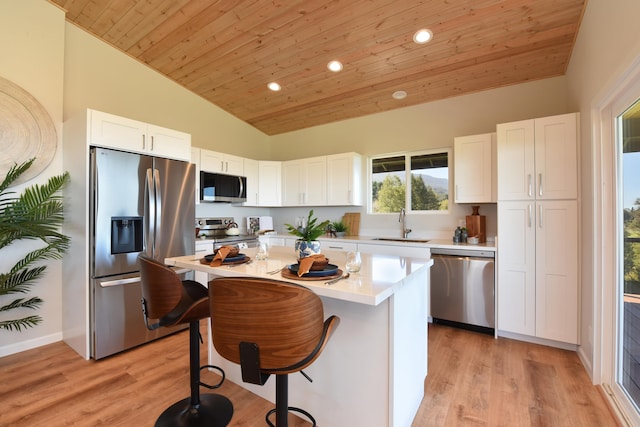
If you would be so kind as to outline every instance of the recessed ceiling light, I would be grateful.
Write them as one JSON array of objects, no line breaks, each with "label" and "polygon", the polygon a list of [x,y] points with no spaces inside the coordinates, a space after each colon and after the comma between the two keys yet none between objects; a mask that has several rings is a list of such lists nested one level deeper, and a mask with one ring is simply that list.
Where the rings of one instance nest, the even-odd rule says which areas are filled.
[{"label": "recessed ceiling light", "polygon": [[273,91],[279,91],[281,90],[281,86],[276,82],[270,82],[272,83],[268,83],[268,88]]},{"label": "recessed ceiling light", "polygon": [[422,44],[426,43],[432,39],[433,38],[433,34],[430,30],[426,29],[421,29],[416,32],[413,37],[414,42],[418,44]]},{"label": "recessed ceiling light", "polygon": [[328,69],[334,72],[338,72],[342,70],[343,69],[343,65],[340,61],[334,60],[332,61],[330,61],[327,65]]},{"label": "recessed ceiling light", "polygon": [[399,91],[395,91],[392,95],[393,98],[398,100],[406,98],[408,92],[400,90]]}]

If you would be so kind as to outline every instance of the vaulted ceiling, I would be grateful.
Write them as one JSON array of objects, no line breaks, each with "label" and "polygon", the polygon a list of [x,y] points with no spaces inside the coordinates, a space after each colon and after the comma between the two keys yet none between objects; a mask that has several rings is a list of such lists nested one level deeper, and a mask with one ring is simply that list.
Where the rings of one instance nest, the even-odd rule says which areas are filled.
[{"label": "vaulted ceiling", "polygon": [[[68,20],[265,133],[271,135],[478,91],[565,74],[586,1],[582,0],[204,0],[48,0],[66,10]],[[425,44],[414,44],[413,33],[423,27],[433,32],[433,39]],[[327,63],[332,60],[340,60],[345,68],[337,74],[328,70]],[[266,87],[269,82],[278,82],[283,89],[275,93]],[[396,99],[391,95],[397,91],[407,92],[405,99]]]}]

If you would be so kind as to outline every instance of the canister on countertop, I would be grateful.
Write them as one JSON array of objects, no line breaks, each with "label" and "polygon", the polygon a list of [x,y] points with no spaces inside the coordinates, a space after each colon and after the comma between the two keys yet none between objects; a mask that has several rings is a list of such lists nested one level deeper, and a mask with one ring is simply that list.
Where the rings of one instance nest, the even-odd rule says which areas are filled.
[{"label": "canister on countertop", "polygon": [[479,243],[483,243],[486,242],[486,217],[482,215],[479,215],[479,206],[472,206],[472,215],[466,216],[466,227],[468,232],[468,236],[472,237],[477,236],[479,239]]}]

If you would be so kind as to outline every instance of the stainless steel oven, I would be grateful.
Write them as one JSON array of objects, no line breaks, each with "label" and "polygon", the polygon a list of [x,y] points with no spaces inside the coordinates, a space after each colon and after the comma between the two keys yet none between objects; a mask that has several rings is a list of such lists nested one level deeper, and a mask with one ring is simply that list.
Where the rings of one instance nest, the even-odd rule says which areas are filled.
[{"label": "stainless steel oven", "polygon": [[249,234],[227,235],[227,229],[232,226],[238,226],[233,217],[204,217],[200,218],[196,218],[196,226],[199,230],[199,235],[203,236],[208,240],[213,242],[213,250],[224,245],[233,245],[242,248],[253,248],[258,246],[258,237],[254,234]]}]

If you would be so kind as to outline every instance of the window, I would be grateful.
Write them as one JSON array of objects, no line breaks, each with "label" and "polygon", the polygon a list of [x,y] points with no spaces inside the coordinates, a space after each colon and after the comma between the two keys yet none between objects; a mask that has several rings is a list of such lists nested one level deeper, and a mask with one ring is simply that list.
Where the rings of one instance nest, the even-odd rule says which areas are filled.
[{"label": "window", "polygon": [[419,212],[436,212],[448,211],[449,174],[448,165],[449,151],[438,150],[438,151],[423,152],[371,158],[370,170],[371,174],[370,178],[371,188],[370,213],[398,213],[403,207],[406,211]]}]

